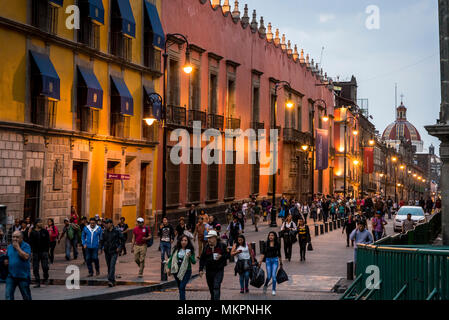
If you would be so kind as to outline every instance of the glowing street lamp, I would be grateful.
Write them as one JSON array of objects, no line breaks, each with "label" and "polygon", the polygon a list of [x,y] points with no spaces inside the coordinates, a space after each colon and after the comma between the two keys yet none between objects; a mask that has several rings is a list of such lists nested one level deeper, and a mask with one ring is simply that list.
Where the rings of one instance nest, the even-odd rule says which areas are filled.
[{"label": "glowing street lamp", "polygon": [[353,164],[357,166],[359,163],[359,159],[358,161],[357,159],[353,161]]},{"label": "glowing street lamp", "polygon": [[304,152],[308,150],[309,146],[307,145],[302,145],[301,148]]},{"label": "glowing street lamp", "polygon": [[397,160],[397,157],[394,156],[390,159],[394,162],[398,161]]},{"label": "glowing street lamp", "polygon": [[368,143],[371,147],[372,146],[375,144],[375,141],[371,139],[371,140],[368,141]]}]

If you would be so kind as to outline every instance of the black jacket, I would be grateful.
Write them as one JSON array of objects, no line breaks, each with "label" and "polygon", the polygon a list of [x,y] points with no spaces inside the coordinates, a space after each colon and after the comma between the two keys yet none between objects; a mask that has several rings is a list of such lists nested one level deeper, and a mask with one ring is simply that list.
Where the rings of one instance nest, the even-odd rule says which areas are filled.
[{"label": "black jacket", "polygon": [[48,252],[49,250],[50,239],[49,232],[45,229],[42,228],[40,231],[38,231],[34,229],[32,230],[29,236],[29,243],[31,247],[32,253]]},{"label": "black jacket", "polygon": [[107,253],[112,254],[117,253],[117,250],[121,249],[123,235],[120,231],[115,228],[114,228],[110,231],[107,229],[104,230],[102,234],[102,238],[100,240],[100,248],[104,248],[102,249]]},{"label": "black jacket", "polygon": [[346,229],[347,234],[348,233],[351,233],[356,227],[356,220],[353,218],[350,223],[348,218],[348,220],[344,222],[343,226],[343,230],[342,231]]},{"label": "black jacket", "polygon": [[[202,253],[200,257],[200,262],[199,271],[202,271],[205,267],[207,272],[214,272],[218,271],[223,270],[227,263],[228,256],[229,254],[227,250],[227,246],[222,242],[218,241],[216,246],[213,251],[209,244],[205,246]],[[218,260],[213,260],[213,253],[219,253],[222,257]]]},{"label": "black jacket", "polygon": [[304,225],[304,227],[305,231],[300,230],[301,227],[298,226],[298,239],[300,244],[303,243],[307,243],[311,242],[310,230],[309,229],[308,225]]}]

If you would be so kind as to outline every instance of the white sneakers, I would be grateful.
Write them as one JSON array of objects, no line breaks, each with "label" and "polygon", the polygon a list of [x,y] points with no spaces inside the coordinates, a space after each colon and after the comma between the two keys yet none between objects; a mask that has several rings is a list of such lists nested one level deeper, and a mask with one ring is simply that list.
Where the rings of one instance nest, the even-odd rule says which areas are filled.
[{"label": "white sneakers", "polygon": [[276,291],[273,290],[272,293],[273,297],[274,296],[276,295]]}]

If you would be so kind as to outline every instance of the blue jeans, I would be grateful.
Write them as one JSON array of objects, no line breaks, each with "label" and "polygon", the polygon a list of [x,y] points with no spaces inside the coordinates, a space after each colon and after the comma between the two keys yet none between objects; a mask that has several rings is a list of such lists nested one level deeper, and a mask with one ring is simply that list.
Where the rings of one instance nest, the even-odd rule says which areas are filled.
[{"label": "blue jeans", "polygon": [[14,300],[14,295],[17,285],[22,295],[23,300],[32,300],[30,286],[30,279],[28,279],[14,278],[9,275],[6,280],[5,297],[6,300]]},{"label": "blue jeans", "polygon": [[240,286],[242,290],[248,288],[249,280],[250,271],[246,271],[239,275]]},{"label": "blue jeans", "polygon": [[175,276],[176,281],[178,286],[179,292],[180,300],[186,300],[186,287],[191,277],[192,271],[191,269],[186,271],[183,279],[181,280],[180,280]]},{"label": "blue jeans", "polygon": [[98,248],[87,248],[86,251],[86,263],[88,268],[89,274],[93,274],[92,262],[94,262],[96,271],[99,272],[99,265],[98,252]]},{"label": "blue jeans", "polygon": [[165,253],[167,256],[167,258],[170,258],[171,250],[171,243],[169,242],[162,241],[160,242],[161,256],[161,261],[164,261],[165,257]]},{"label": "blue jeans", "polygon": [[77,259],[78,254],[77,245],[78,241],[76,235],[71,241],[67,236],[66,239],[65,247],[66,259],[69,260],[70,260],[70,254],[72,247],[73,249],[73,251],[74,259]]},{"label": "blue jeans", "polygon": [[265,284],[267,287],[270,280],[271,278],[272,280],[272,290],[275,291],[276,289],[276,276],[279,263],[279,261],[278,257],[274,258],[266,258],[266,268],[267,276]]}]

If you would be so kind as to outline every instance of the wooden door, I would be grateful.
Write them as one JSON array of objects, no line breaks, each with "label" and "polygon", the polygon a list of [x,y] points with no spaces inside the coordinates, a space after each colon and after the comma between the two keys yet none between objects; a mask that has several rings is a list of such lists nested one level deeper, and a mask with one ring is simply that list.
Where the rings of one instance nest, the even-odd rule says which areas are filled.
[{"label": "wooden door", "polygon": [[39,213],[40,191],[40,181],[26,181],[25,188],[24,212],[24,219],[29,216],[33,222],[39,217]]},{"label": "wooden door", "polygon": [[73,162],[72,175],[72,195],[71,204],[75,209],[78,216],[82,216],[82,205],[83,171],[83,164],[79,162]]},{"label": "wooden door", "polygon": [[139,208],[139,217],[141,217],[145,218],[146,206],[147,203],[146,198],[146,192],[148,164],[146,163],[142,163],[141,166],[140,187]]}]

